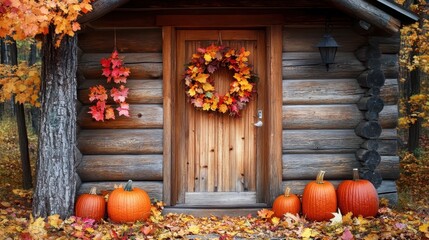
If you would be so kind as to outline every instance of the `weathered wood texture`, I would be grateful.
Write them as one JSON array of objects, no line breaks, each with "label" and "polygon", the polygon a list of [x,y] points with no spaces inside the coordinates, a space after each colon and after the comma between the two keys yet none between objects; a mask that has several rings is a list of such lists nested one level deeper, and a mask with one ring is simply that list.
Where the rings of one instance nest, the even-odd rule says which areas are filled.
[{"label": "weathered wood texture", "polygon": [[78,22],[82,24],[88,22],[93,21],[103,16],[109,12],[129,1],[130,0],[98,0],[92,4],[92,6],[93,10],[90,12],[86,14],[82,15],[78,18]]},{"label": "weathered wood texture", "polygon": [[[131,104],[148,103],[157,103],[162,104],[163,100],[163,96],[162,94],[163,88],[161,80],[135,80],[129,79],[125,86],[130,89],[126,101]],[[105,89],[110,89],[112,86],[112,84],[106,84],[106,80],[99,79],[97,80],[82,80],[78,88],[78,99],[81,103],[86,104],[90,104],[89,97],[89,87],[101,84],[107,88]],[[112,103],[112,101],[109,97],[108,104]]]},{"label": "weathered wood texture", "polygon": [[[282,113],[283,115],[283,129],[353,129],[364,119],[364,115],[355,104],[333,104],[331,105],[284,105]],[[381,112],[379,117],[381,121],[381,126],[384,128],[394,128],[397,124],[398,110],[396,105],[387,105]]]},{"label": "weathered wood texture", "polygon": [[162,155],[157,155],[84,155],[81,164],[77,167],[77,171],[82,181],[88,182],[91,181],[126,181],[130,179],[134,181],[157,180],[162,182]]},{"label": "weathered wood texture", "polygon": [[116,48],[121,53],[160,53],[162,50],[162,32],[160,28],[151,28],[149,29],[139,29],[137,30],[121,29],[112,30],[114,29],[90,31],[79,34],[79,48],[85,53],[111,53],[115,46],[115,30],[116,32]]},{"label": "weathered wood texture", "polygon": [[248,205],[254,204],[257,202],[256,197],[256,192],[185,192],[185,204],[197,206],[223,206],[227,205],[231,206]]},{"label": "weathered wood texture", "polygon": [[[354,53],[350,52],[337,52],[334,64],[330,64],[329,73],[321,62],[320,53],[315,51],[313,52],[283,52],[283,79],[303,79],[350,78],[355,78],[367,68],[359,60],[355,58]],[[397,61],[392,61],[391,57],[397,59],[396,55],[386,55],[386,57],[381,59],[381,67],[386,78],[396,78],[398,75],[398,68]]]},{"label": "weathered wood texture", "polygon": [[[361,167],[360,163],[356,159],[355,154],[284,154],[282,159],[283,161],[283,180],[288,180],[311,179],[316,176],[319,170],[327,170],[329,174],[326,175],[326,179],[352,179],[351,169]],[[377,169],[382,175],[383,179],[395,179],[399,178],[399,156],[381,156],[381,163]]]},{"label": "weathered wood texture", "polygon": [[[365,89],[362,89],[355,78],[351,79],[299,79],[283,80],[283,104],[290,105],[319,104],[354,104],[358,102],[361,97],[365,95]],[[397,79],[386,79],[385,85],[381,89],[380,96],[386,105],[397,104],[399,93],[398,83]]]},{"label": "weathered wood texture", "polygon": [[[162,55],[159,53],[124,53],[120,55],[123,59],[125,67],[130,68],[130,75],[127,79],[158,79],[162,78]],[[84,53],[79,62],[79,70],[87,79],[91,79],[104,78],[101,74],[102,74],[102,68],[100,63],[100,59],[109,57],[110,54],[88,53]]]},{"label": "weathered wood texture", "polygon": [[[365,140],[355,134],[354,129],[335,129],[331,130],[283,130],[283,154],[290,153],[355,153],[356,151]],[[380,146],[378,151],[383,155],[394,155],[391,151],[397,147],[397,131],[394,129],[383,129],[379,141]],[[385,147],[384,145],[390,145]]]},{"label": "weathered wood texture", "polygon": [[397,19],[388,14],[380,9],[364,1],[356,0],[328,0],[331,2],[338,8],[352,15],[359,19],[362,19],[373,24],[378,28],[383,30],[391,34],[399,32],[401,26],[401,22]]},{"label": "weathered wood texture", "polygon": [[[146,191],[151,199],[154,199],[161,200],[163,195],[162,193],[163,183],[160,181],[133,181],[133,187],[137,187]],[[116,185],[120,185],[120,183],[123,187],[126,183],[126,181],[105,181],[101,182],[83,182],[78,192],[78,194],[88,193],[92,187],[96,187],[97,188],[97,192],[106,191],[110,191],[114,190],[114,186]]]},{"label": "weathered wood texture", "polygon": [[[306,181],[307,180],[287,180],[282,182],[282,185],[283,189],[287,186],[291,188],[294,193],[298,194],[302,194],[304,189],[305,185],[311,181],[315,180],[315,175],[314,178],[312,178]],[[381,185],[376,191],[380,194],[390,193],[394,193],[398,190],[396,188],[396,184],[394,180],[385,180],[387,181],[383,181]],[[336,187],[340,184],[342,180],[330,180],[331,183]],[[330,178],[329,175],[334,171],[330,171],[328,169],[325,175],[326,178]],[[350,176],[352,175],[350,171]]]},{"label": "weathered wood texture", "polygon": [[131,129],[154,128],[163,128],[163,110],[162,105],[148,104],[131,104],[130,107],[130,117],[121,116],[117,117],[112,121],[95,121],[88,112],[89,112],[89,106],[82,107],[78,116],[78,122],[79,126],[83,129],[105,129],[103,128],[112,129]]},{"label": "weathered wood texture", "polygon": [[78,137],[78,147],[84,155],[87,154],[113,154],[111,155],[120,154],[162,154],[162,137],[163,139],[162,129],[135,129],[131,130],[121,129],[101,129],[99,130],[81,130],[81,131]]}]

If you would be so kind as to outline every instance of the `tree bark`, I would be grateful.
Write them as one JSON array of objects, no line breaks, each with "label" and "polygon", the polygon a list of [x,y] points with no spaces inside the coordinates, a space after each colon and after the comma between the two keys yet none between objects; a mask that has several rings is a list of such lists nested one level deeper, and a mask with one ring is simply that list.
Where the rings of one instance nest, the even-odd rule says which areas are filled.
[{"label": "tree bark", "polygon": [[[7,36],[6,37],[2,43],[2,51],[1,62],[4,64],[9,64],[17,65],[17,63],[13,64],[12,59],[17,59],[17,50],[15,41],[11,37]],[[12,99],[4,103],[4,111],[5,115],[10,117],[15,116],[16,109],[15,111],[14,97],[12,97]]]},{"label": "tree bark", "polygon": [[[26,126],[24,109],[24,105],[19,103],[15,103],[14,107],[16,115],[18,132],[20,155],[22,170],[22,187],[25,189],[29,189],[33,187],[32,182],[31,166],[30,163],[28,147],[28,138]],[[8,43],[6,44],[5,53],[6,58],[4,59],[4,63],[10,65],[14,65],[14,66],[18,65],[18,59],[16,41],[8,37]]]},{"label": "tree bark", "polygon": [[51,27],[48,35],[44,36],[42,51],[42,63],[41,110],[41,127],[39,137],[39,155],[37,165],[37,178],[33,201],[33,214],[37,217],[55,214],[59,214],[61,218],[65,218],[73,214],[75,199],[77,178],[75,162],[77,157],[75,153],[76,141],[76,107],[75,109],[76,95],[77,47],[77,36],[71,37],[65,36],[59,47],[55,47],[56,38],[53,28]]},{"label": "tree bark", "polygon": [[[3,64],[4,62],[5,50],[4,43],[3,39],[0,39],[0,64]],[[4,118],[3,117],[5,113],[4,106],[4,102],[1,102],[0,105],[0,120]]]},{"label": "tree bark", "polygon": [[[31,122],[32,128],[38,135],[39,130],[40,118],[40,108],[32,106],[30,111],[31,117]],[[28,65],[31,66],[35,64],[37,60],[37,50],[36,43],[32,43],[30,47],[30,52],[28,61]]]}]

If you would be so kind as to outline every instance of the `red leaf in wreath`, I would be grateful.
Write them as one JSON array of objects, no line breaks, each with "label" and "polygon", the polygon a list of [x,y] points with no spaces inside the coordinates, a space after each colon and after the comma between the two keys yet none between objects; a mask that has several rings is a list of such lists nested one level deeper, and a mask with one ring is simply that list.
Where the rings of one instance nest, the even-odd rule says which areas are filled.
[{"label": "red leaf in wreath", "polygon": [[110,68],[106,67],[108,68],[103,68],[102,71],[102,75],[106,77],[110,77],[111,73],[111,72]]},{"label": "red leaf in wreath", "polygon": [[112,66],[112,68],[119,68],[122,64],[122,60],[120,59],[113,59],[111,60]]},{"label": "red leaf in wreath", "polygon": [[118,54],[117,50],[114,50],[111,55],[111,58],[118,58]]}]

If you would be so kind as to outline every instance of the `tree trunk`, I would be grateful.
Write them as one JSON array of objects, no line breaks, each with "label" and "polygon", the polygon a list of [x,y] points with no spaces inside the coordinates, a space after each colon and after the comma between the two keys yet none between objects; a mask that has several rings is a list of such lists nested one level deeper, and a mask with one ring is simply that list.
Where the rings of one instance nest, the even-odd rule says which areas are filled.
[{"label": "tree trunk", "polygon": [[[4,62],[5,50],[4,43],[3,39],[0,39],[0,64],[3,64]],[[0,104],[0,120],[4,118],[5,111],[4,106],[4,104],[6,103],[2,102]]]},{"label": "tree trunk", "polygon": [[[22,187],[25,189],[29,189],[33,187],[32,182],[31,166],[30,163],[28,147],[28,138],[25,120],[24,105],[19,103],[15,103],[14,106],[15,111],[17,120],[18,136],[19,142],[20,155],[22,170]],[[15,40],[7,37],[8,41],[6,45],[5,54],[6,58],[4,59],[4,63],[10,65],[14,65],[14,66],[18,65],[17,47]]]},{"label": "tree trunk", "polygon": [[[38,135],[39,130],[40,120],[40,108],[32,106],[30,111],[31,117],[31,122],[32,128]],[[37,60],[37,50],[36,43],[32,42],[30,46],[30,52],[28,62],[29,66],[31,66],[35,64]]]},{"label": "tree trunk", "polygon": [[41,120],[39,138],[39,155],[37,165],[37,178],[33,201],[33,214],[37,217],[41,216],[43,217],[54,214],[59,214],[61,218],[65,218],[73,214],[75,199],[77,178],[75,162],[76,157],[75,153],[76,141],[76,107],[75,109],[76,95],[77,47],[77,36],[71,37],[65,36],[59,47],[55,47],[56,38],[53,28],[51,26],[49,34],[45,36],[43,40],[42,55]]},{"label": "tree trunk", "polygon": [[[11,37],[7,36],[6,37],[3,41],[2,48],[2,57],[1,62],[5,64],[10,64],[17,65],[17,63],[13,64],[12,59],[17,59],[17,53],[16,42]],[[10,101],[6,101],[4,104],[4,110],[5,116],[15,116],[15,111],[14,96]]]}]

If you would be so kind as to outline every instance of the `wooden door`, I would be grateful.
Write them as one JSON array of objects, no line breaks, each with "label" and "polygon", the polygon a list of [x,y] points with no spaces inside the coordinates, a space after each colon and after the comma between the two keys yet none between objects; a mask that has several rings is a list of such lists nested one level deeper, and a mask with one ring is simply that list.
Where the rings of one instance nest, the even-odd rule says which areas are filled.
[{"label": "wooden door", "polygon": [[[258,101],[258,94],[254,94],[252,99],[241,112],[241,117],[234,117],[224,114],[197,110],[187,101],[183,84],[184,65],[190,61],[192,54],[196,52],[199,47],[207,47],[213,43],[222,45],[237,49],[245,48],[250,51],[249,62],[253,67],[253,71],[261,77],[256,87],[259,92],[262,85],[260,81],[264,81],[265,68],[264,31],[255,30],[177,30],[177,50],[176,68],[177,84],[174,90],[175,94],[174,116],[176,127],[173,143],[173,171],[177,193],[172,195],[177,197],[176,203],[190,205],[212,205],[221,206],[243,204],[256,204],[262,189],[258,189],[258,182],[262,176],[258,170],[258,146],[264,140],[260,138],[259,129],[253,125],[257,121]],[[227,93],[233,75],[231,71],[221,68],[211,75],[215,81],[215,90],[221,94]]]}]

